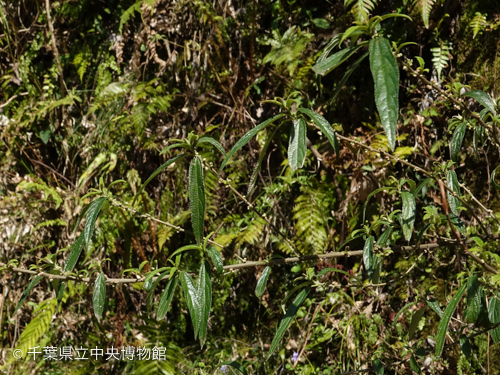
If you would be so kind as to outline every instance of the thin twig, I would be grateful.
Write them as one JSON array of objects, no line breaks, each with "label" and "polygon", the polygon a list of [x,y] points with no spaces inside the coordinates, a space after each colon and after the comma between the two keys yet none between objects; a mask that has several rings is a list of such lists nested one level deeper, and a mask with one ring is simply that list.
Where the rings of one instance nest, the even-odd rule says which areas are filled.
[{"label": "thin twig", "polygon": [[[351,251],[333,252],[324,254],[312,255],[284,258],[275,258],[265,261],[249,261],[223,266],[223,270],[236,270],[261,266],[271,266],[310,261],[313,262],[319,262],[325,259],[359,256],[363,255],[364,250],[355,250]],[[71,280],[77,282],[89,283],[92,279],[71,275],[59,275],[27,269],[6,264],[0,262],[0,268],[26,274],[41,276],[51,279],[66,280]],[[448,240],[443,242],[422,244],[418,246],[391,246],[382,249],[385,251],[390,250],[394,252],[404,252],[421,249],[426,250],[457,245],[457,241]],[[135,278],[107,278],[105,283],[112,284],[137,283],[145,280],[144,276],[138,276]],[[464,243],[471,243],[475,240],[468,240]],[[472,258],[481,264],[482,260],[477,260]],[[165,279],[169,278],[166,275]]]}]

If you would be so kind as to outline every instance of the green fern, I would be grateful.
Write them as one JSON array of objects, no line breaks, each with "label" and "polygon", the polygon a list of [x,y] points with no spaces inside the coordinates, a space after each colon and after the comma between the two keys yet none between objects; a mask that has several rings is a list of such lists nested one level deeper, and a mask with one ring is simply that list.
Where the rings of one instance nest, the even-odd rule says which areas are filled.
[{"label": "green fern", "polygon": [[285,63],[290,75],[292,75],[300,61],[299,59],[308,42],[311,40],[314,34],[302,32],[300,29],[293,26],[286,31],[282,37],[278,30],[272,30],[273,38],[268,38],[260,42],[265,45],[272,45],[272,50],[263,58],[263,63],[269,62],[276,66]]},{"label": "green fern", "polygon": [[433,56],[432,60],[433,64],[438,76],[438,81],[441,81],[441,76],[442,70],[446,67],[449,60],[449,55],[451,47],[447,45],[442,41],[440,41],[440,46],[438,47],[430,48]]},{"label": "green fern", "polygon": [[48,186],[43,181],[35,182],[30,182],[25,180],[21,182],[17,185],[16,191],[24,190],[29,191],[35,190],[39,191],[43,194],[41,200],[46,201],[50,197],[54,201],[55,205],[55,209],[58,209],[63,201],[60,195],[55,189]]},{"label": "green fern", "polygon": [[426,28],[430,27],[429,26],[429,17],[432,10],[433,5],[435,4],[436,0],[414,0],[413,2],[414,6],[418,7],[420,10],[423,21]]},{"label": "green fern", "polygon": [[324,201],[324,194],[319,191],[313,191],[309,189],[303,189],[303,194],[298,197],[295,201],[295,206],[293,210],[294,214],[293,219],[295,220],[294,229],[297,235],[300,237],[301,241],[296,241],[297,247],[304,253],[322,253],[325,247],[327,240],[326,221],[323,209],[318,203]]},{"label": "green fern", "polygon": [[[157,239],[158,249],[160,252],[162,248],[166,241],[170,239],[175,232],[176,234],[176,229],[162,225],[157,231]],[[177,226],[181,226],[189,220],[190,216],[190,211],[186,210],[173,217],[168,214],[166,221]]]},{"label": "green fern", "polygon": [[[42,338],[49,330],[51,321],[56,309],[57,303],[57,299],[49,299],[42,302],[34,309],[33,314],[35,316],[26,327],[20,336],[16,348],[22,351],[22,353],[27,353],[28,349],[36,347]],[[41,351],[39,347],[36,351]]]},{"label": "green fern", "polygon": [[344,0],[344,6],[346,9],[352,5],[351,12],[353,14],[356,21],[361,23],[365,23],[368,19],[368,15],[373,11],[377,4],[378,0]]},{"label": "green fern", "polygon": [[239,247],[246,243],[247,244],[255,244],[260,239],[263,232],[264,227],[266,223],[263,218],[259,217],[260,218],[253,219],[249,225],[242,231],[238,237],[237,246]]},{"label": "green fern", "polygon": [[481,14],[480,12],[476,12],[474,17],[470,23],[470,26],[473,30],[473,38],[475,38],[477,34],[485,30],[487,23],[486,18],[486,14]]}]

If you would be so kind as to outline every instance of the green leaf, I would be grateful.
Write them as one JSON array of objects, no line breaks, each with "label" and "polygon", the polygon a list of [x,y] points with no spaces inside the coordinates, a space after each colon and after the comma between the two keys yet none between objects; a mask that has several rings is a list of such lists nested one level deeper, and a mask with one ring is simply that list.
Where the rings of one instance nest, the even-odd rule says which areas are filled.
[{"label": "green leaf", "polygon": [[414,197],[416,198],[418,194],[426,185],[431,179],[430,177],[428,178],[427,178],[419,184],[413,192]]},{"label": "green leaf", "polygon": [[43,277],[44,276],[37,276],[32,280],[26,289],[23,293],[14,311],[14,315],[22,304],[31,291],[38,283]]},{"label": "green leaf", "polygon": [[444,346],[446,334],[451,317],[453,314],[467,287],[467,284],[463,284],[459,289],[455,295],[448,304],[445,310],[438,326],[438,331],[436,337],[436,344],[435,355],[440,357]]},{"label": "green leaf", "polygon": [[194,157],[191,162],[189,170],[189,196],[192,222],[194,235],[198,243],[203,242],[203,233],[205,209],[205,189],[203,175],[203,167],[201,159],[198,157]]},{"label": "green leaf", "polygon": [[464,94],[464,96],[469,97],[471,97],[477,101],[482,105],[489,111],[494,115],[496,115],[495,105],[493,101],[490,96],[486,93],[480,90],[474,90]]},{"label": "green leaf", "polygon": [[246,375],[247,375],[247,372],[245,368],[237,362],[235,361],[227,361],[220,364],[223,365],[228,365],[234,368],[240,372],[241,374]]},{"label": "green leaf", "polygon": [[231,157],[240,149],[249,142],[251,138],[256,135],[259,131],[263,129],[268,125],[281,118],[285,116],[285,114],[279,114],[275,116],[258,125],[246,133],[233,147],[227,154],[223,161],[219,170],[220,174]]},{"label": "green leaf", "polygon": [[199,332],[200,322],[200,307],[198,299],[198,293],[193,281],[190,275],[184,271],[181,271],[179,276],[187,304],[188,309],[190,313],[191,319],[193,323],[195,338],[197,338]]},{"label": "green leaf", "polygon": [[92,202],[87,212],[85,226],[83,232],[84,241],[87,248],[91,242],[91,240],[95,224],[100,212],[101,207],[107,199],[105,197],[101,197]]},{"label": "green leaf", "polygon": [[71,248],[69,255],[65,263],[63,270],[65,272],[71,272],[73,269],[80,255],[83,248],[84,243],[84,239],[83,232],[76,240],[72,247]]},{"label": "green leaf", "polygon": [[268,359],[271,355],[277,348],[286,331],[290,325],[295,315],[302,304],[305,300],[311,288],[308,286],[300,292],[292,303],[288,308],[284,317],[281,321],[272,342],[267,358]]},{"label": "green leaf", "polygon": [[371,39],[369,46],[370,60],[370,67],[374,81],[375,93],[375,102],[380,115],[382,126],[386,134],[391,150],[395,148],[397,122],[399,109],[398,94],[399,96],[399,71],[396,60],[392,52],[391,46],[388,40],[380,36],[375,38]]},{"label": "green leaf", "polygon": [[46,129],[48,130],[40,131],[39,135],[40,137],[40,138],[44,144],[47,144],[50,138],[52,133],[50,129]]},{"label": "green leaf", "polygon": [[180,248],[176,250],[170,255],[168,259],[172,259],[175,256],[185,251],[194,250],[199,250],[201,249],[201,245],[197,245],[187,245]]},{"label": "green leaf", "polygon": [[290,137],[288,151],[288,159],[291,169],[295,171],[303,166],[306,156],[307,151],[306,138],[306,124],[303,119],[299,119],[293,123],[290,132]]},{"label": "green leaf", "polygon": [[469,323],[475,323],[481,311],[482,288],[480,287],[479,282],[477,276],[474,275],[468,278],[467,283],[467,306],[465,314]]},{"label": "green leaf", "polygon": [[[448,188],[455,192],[460,197],[460,186],[456,174],[452,169],[447,172],[447,184]],[[458,217],[459,215],[460,199],[456,198],[449,192],[447,192],[447,197],[450,209],[452,213]]]},{"label": "green leaf", "polygon": [[382,363],[379,359],[377,359],[372,362],[373,369],[376,375],[383,375],[384,373],[384,367]]},{"label": "green leaf", "polygon": [[67,285],[64,282],[60,284],[59,289],[57,295],[57,303],[60,304],[64,295],[64,292]]},{"label": "green leaf", "polygon": [[199,336],[201,347],[203,347],[206,337],[208,325],[209,315],[211,307],[212,299],[212,290],[209,270],[207,270],[206,264],[207,263],[203,262],[200,267],[198,281],[197,295],[199,303],[200,309],[200,315],[199,332]]},{"label": "green leaf", "polygon": [[326,119],[322,116],[309,109],[304,108],[300,108],[299,111],[305,114],[310,117],[313,121],[320,129],[323,134],[327,137],[334,149],[338,159],[339,155],[340,149],[337,137],[332,127]]},{"label": "green leaf", "polygon": [[[145,280],[144,284],[144,288],[148,293],[146,300],[147,312],[149,313],[151,310],[153,306],[155,295],[155,290],[157,286],[165,277],[171,273],[171,270],[169,269],[158,276],[153,283],[151,273],[149,274],[150,278]],[[163,270],[167,268],[168,267],[163,268],[159,270]],[[147,284],[151,284],[148,288]]]},{"label": "green leaf", "polygon": [[427,300],[426,301],[427,304],[441,319],[443,315],[443,313],[439,305],[439,304],[435,298],[431,298]]},{"label": "green leaf", "polygon": [[218,274],[222,274],[223,270],[223,261],[221,253],[213,246],[211,246],[207,248],[207,252],[216,268]]},{"label": "green leaf", "polygon": [[181,154],[169,160],[156,169],[140,188],[135,196],[133,201],[132,203],[132,207],[134,207],[135,203],[151,180],[155,177],[162,171],[172,164],[186,156],[185,154]]},{"label": "green leaf", "polygon": [[495,178],[497,171],[500,167],[500,165],[498,165],[493,171],[490,178],[491,182],[491,183],[496,190],[499,190],[500,188],[500,184],[497,184]]},{"label": "green leaf", "polygon": [[197,146],[201,144],[206,144],[206,143],[210,144],[214,146],[225,156],[226,156],[226,153],[224,149],[220,143],[211,137],[203,137],[199,139],[197,143]]},{"label": "green leaf", "polygon": [[408,241],[411,239],[415,221],[416,212],[416,208],[415,197],[410,193],[404,190],[401,194],[403,203],[402,214],[402,227],[405,239]]},{"label": "green leaf", "polygon": [[96,279],[94,287],[93,296],[93,307],[95,316],[99,321],[102,316],[104,308],[106,292],[106,279],[104,273],[99,273]]},{"label": "green leaf", "polygon": [[374,245],[374,238],[375,237],[371,236],[366,239],[363,251],[363,262],[368,275],[368,278],[371,279],[371,277],[375,269],[376,261],[376,260],[373,253]]},{"label": "green leaf", "polygon": [[312,19],[312,21],[316,27],[320,28],[321,29],[328,29],[330,25],[328,21],[326,19],[322,18],[314,18],[316,19]]},{"label": "green leaf", "polygon": [[462,334],[459,340],[461,349],[463,354],[468,358],[470,358],[472,353],[470,343],[466,335]]},{"label": "green leaf", "polygon": [[420,321],[425,311],[425,306],[418,310],[413,314],[411,322],[408,330],[409,340],[411,340],[412,339]]},{"label": "green leaf", "polygon": [[262,274],[258,280],[257,283],[255,290],[255,295],[259,298],[264,294],[268,279],[269,276],[271,271],[271,267],[270,266],[266,266]]},{"label": "green leaf", "polygon": [[81,212],[80,213],[74,226],[73,230],[76,234],[76,232],[78,229],[80,223],[82,219],[86,214],[91,204],[90,202],[89,204],[85,205]]},{"label": "green leaf", "polygon": [[336,86],[336,88],[333,94],[330,99],[330,103],[334,103],[333,102],[337,97],[340,93],[346,84],[349,78],[352,74],[358,67],[361,63],[369,54],[369,52],[367,52],[364,54],[354,63],[352,65],[345,73],[341,80],[340,81]]},{"label": "green leaf", "polygon": [[172,277],[169,281],[161,297],[156,316],[156,320],[160,320],[164,319],[167,313],[168,309],[170,305],[176,288],[178,283],[178,277]]},{"label": "green leaf", "polygon": [[488,308],[488,315],[489,321],[493,324],[495,324],[500,323],[500,308],[499,299],[500,295],[497,291],[496,295],[491,298],[489,302],[490,302]]},{"label": "green leaf", "polygon": [[451,159],[455,162],[457,161],[457,157],[461,147],[465,133],[466,129],[466,122],[463,122],[457,126],[453,135],[450,145],[450,153]]},{"label": "green leaf", "polygon": [[353,54],[361,47],[359,46],[355,46],[353,47],[349,47],[337,52],[329,57],[321,61],[313,66],[312,69],[314,72],[323,76],[327,74],[347,60]]},{"label": "green leaf", "polygon": [[412,357],[410,359],[410,366],[412,370],[418,374],[422,373],[419,365],[414,355],[412,355]]},{"label": "green leaf", "polygon": [[399,319],[400,315],[410,307],[418,303],[416,302],[411,302],[407,304],[402,308],[399,311],[396,315],[394,319],[393,324],[395,326]]}]

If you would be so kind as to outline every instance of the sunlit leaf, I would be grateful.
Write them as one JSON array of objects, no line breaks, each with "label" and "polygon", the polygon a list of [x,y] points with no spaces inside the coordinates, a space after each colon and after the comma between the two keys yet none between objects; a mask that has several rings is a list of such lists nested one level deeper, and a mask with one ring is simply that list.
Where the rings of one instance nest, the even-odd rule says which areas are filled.
[{"label": "sunlit leaf", "polygon": [[192,222],[194,235],[198,243],[203,242],[204,217],[205,213],[205,189],[203,175],[203,167],[201,159],[198,157],[194,157],[191,162],[189,170],[189,196]]},{"label": "sunlit leaf", "polygon": [[[452,169],[447,172],[447,184],[448,188],[455,192],[460,197],[460,186],[456,174]],[[447,192],[447,196],[449,207],[452,213],[458,217],[459,215],[460,200],[453,195],[449,192]]]},{"label": "sunlit leaf", "polygon": [[399,69],[389,41],[381,36],[371,39],[369,46],[370,58],[370,66],[375,86],[375,102],[380,115],[382,126],[386,134],[391,150],[395,148],[397,122],[399,110]]},{"label": "sunlit leaf", "polygon": [[207,270],[206,263],[202,262],[199,272],[197,292],[197,296],[199,303],[200,308],[199,333],[199,337],[202,348],[206,339],[208,325],[209,315],[211,307],[212,299],[212,290],[209,270]]},{"label": "sunlit leaf", "polygon": [[426,306],[422,307],[413,314],[411,322],[408,330],[409,340],[411,340],[412,339],[420,321],[425,311],[425,307]]},{"label": "sunlit leaf", "polygon": [[87,212],[85,225],[83,233],[85,244],[88,247],[91,242],[92,236],[94,229],[95,224],[100,212],[102,206],[106,200],[105,196],[97,199],[91,203]]},{"label": "sunlit leaf", "polygon": [[223,261],[221,253],[213,246],[211,246],[207,248],[207,252],[211,258],[212,262],[216,268],[218,274],[222,274],[223,270]]},{"label": "sunlit leaf", "polygon": [[36,276],[30,283],[26,289],[21,296],[21,297],[14,311],[14,315],[22,304],[31,291],[38,283],[43,277],[44,276]]},{"label": "sunlit leaf", "polygon": [[482,303],[481,304],[482,294],[482,289],[479,284],[478,277],[474,275],[469,277],[467,281],[467,301],[466,316],[469,323],[475,323],[481,311]]},{"label": "sunlit leaf", "polygon": [[64,273],[65,272],[71,272],[73,269],[80,255],[84,245],[84,239],[83,232],[76,240],[74,244],[72,246],[70,252],[63,268]]},{"label": "sunlit leaf", "polygon": [[163,293],[160,300],[156,316],[156,320],[162,320],[166,316],[168,309],[170,305],[176,288],[178,283],[178,277],[172,277],[167,284]]},{"label": "sunlit leaf", "polygon": [[303,166],[306,156],[307,151],[306,138],[306,124],[303,119],[299,119],[293,123],[290,131],[290,135],[288,151],[288,159],[291,169],[295,171]]},{"label": "sunlit leaf", "polygon": [[297,294],[295,299],[292,303],[288,308],[284,317],[281,321],[272,342],[267,358],[269,358],[271,355],[277,348],[286,331],[290,325],[299,308],[305,300],[311,288],[307,287]]},{"label": "sunlit leaf", "polygon": [[195,338],[199,337],[198,336],[200,324],[200,305],[198,299],[198,293],[193,281],[190,275],[184,271],[181,271],[179,275],[184,294],[187,304],[188,310],[190,314],[194,329]]},{"label": "sunlit leaf", "polygon": [[480,90],[474,90],[468,92],[464,94],[464,96],[471,97],[477,101],[482,105],[490,112],[494,115],[496,115],[495,105],[493,101],[490,96],[486,93]]},{"label": "sunlit leaf", "polygon": [[268,125],[281,118],[285,116],[284,114],[279,114],[271,118],[258,125],[246,133],[233,147],[227,154],[222,163],[219,169],[219,173],[221,172],[231,157],[240,149],[249,142],[251,138],[256,135],[259,131],[263,129]]},{"label": "sunlit leaf", "polygon": [[337,158],[339,157],[340,147],[335,132],[329,122],[322,116],[309,109],[304,108],[300,108],[299,111],[305,114],[310,117],[313,121],[320,129],[323,134],[327,137],[334,149],[336,153]]},{"label": "sunlit leaf", "polygon": [[444,346],[446,334],[451,317],[453,314],[467,287],[466,283],[462,285],[448,304],[445,310],[438,326],[438,331],[436,337],[436,344],[435,355],[440,357]]},{"label": "sunlit leaf", "polygon": [[93,307],[94,313],[99,321],[102,316],[104,308],[106,293],[106,279],[104,273],[100,273],[97,277],[94,285],[93,298]]},{"label": "sunlit leaf", "polygon": [[255,290],[255,295],[259,298],[264,294],[268,279],[269,276],[271,271],[271,267],[270,266],[266,266],[262,274],[258,280],[257,283]]},{"label": "sunlit leaf", "polygon": [[404,191],[401,193],[403,204],[401,220],[402,218],[402,227],[404,236],[407,241],[411,239],[415,221],[416,212],[416,208],[415,197],[410,192]]},{"label": "sunlit leaf", "polygon": [[349,47],[337,52],[334,54],[314,65],[312,69],[316,73],[324,76],[340,65],[344,62],[361,47],[359,46],[355,46],[353,47]]}]

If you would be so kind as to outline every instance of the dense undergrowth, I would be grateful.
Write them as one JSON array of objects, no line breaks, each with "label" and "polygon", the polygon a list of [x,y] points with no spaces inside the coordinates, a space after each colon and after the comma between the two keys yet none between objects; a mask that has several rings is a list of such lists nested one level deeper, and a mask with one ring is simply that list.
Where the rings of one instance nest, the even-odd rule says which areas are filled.
[{"label": "dense undergrowth", "polygon": [[[398,0],[294,1],[82,0],[76,1],[0,0],[0,278],[0,343],[2,351],[0,371],[11,374],[125,373],[200,374],[237,373],[272,374],[412,373],[453,374],[500,373],[499,185],[494,177],[499,161],[498,115],[498,75],[499,7],[495,1]],[[12,352],[35,347],[165,348],[163,360],[114,360],[62,361],[13,359]],[[212,290],[204,320],[186,292],[191,276],[197,281],[206,278]],[[147,275],[179,280],[166,315],[157,310],[165,303],[162,291],[174,285]],[[281,114],[234,153],[229,151],[255,126]],[[94,216],[84,209],[104,196]],[[71,262],[72,250],[79,246],[84,251]],[[223,257],[224,271],[217,270],[218,253]],[[162,171],[144,185],[158,167]]]}]

